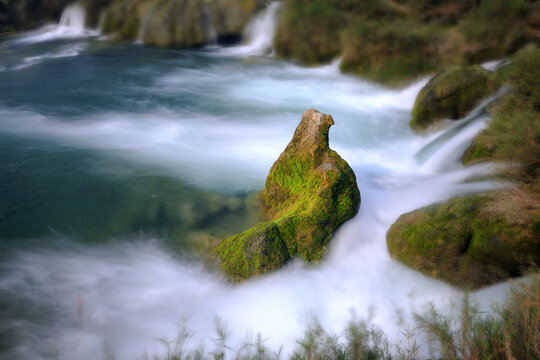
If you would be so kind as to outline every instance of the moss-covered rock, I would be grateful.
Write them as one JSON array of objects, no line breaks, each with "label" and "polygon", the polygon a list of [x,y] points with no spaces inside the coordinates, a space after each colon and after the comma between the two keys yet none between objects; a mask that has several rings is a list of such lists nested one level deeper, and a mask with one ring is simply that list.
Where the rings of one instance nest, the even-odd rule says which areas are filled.
[{"label": "moss-covered rock", "polygon": [[540,76],[540,49],[532,43],[516,53],[510,60],[508,64],[500,67],[497,71],[498,82],[509,86],[511,90],[496,103],[490,110],[492,119],[488,128],[475,137],[472,145],[467,150],[463,158],[464,164],[491,160],[518,163],[522,165],[519,169],[513,167],[512,172],[519,171],[516,175],[522,181],[529,183],[537,182],[540,174],[538,162],[540,155],[540,84],[538,80]]},{"label": "moss-covered rock", "polygon": [[340,52],[339,34],[344,25],[345,15],[343,11],[329,1],[321,0],[312,1],[298,0],[286,0],[284,6],[283,12],[276,30],[274,44],[277,56],[296,60],[308,64],[314,64],[327,62],[338,56]]},{"label": "moss-covered rock", "polygon": [[240,234],[235,235],[226,239],[220,243],[216,250],[221,258],[221,268],[232,280],[239,280],[247,278],[253,275],[267,272],[275,270],[282,266],[290,257],[277,225],[273,222],[264,222]]},{"label": "moss-covered rock", "polygon": [[279,268],[287,259],[300,256],[307,261],[319,261],[324,254],[330,239],[340,224],[354,216],[357,212],[360,204],[360,195],[356,182],[355,174],[346,162],[334,151],[329,148],[328,137],[329,128],[334,122],[332,116],[310,109],[304,113],[292,139],[284,151],[273,165],[267,178],[265,187],[259,195],[268,221],[247,231],[224,240],[216,249],[222,269],[235,281]]},{"label": "moss-covered rock", "polygon": [[460,30],[464,35],[468,46],[464,49],[465,56],[470,62],[477,63],[491,59],[510,55],[529,42],[538,42],[538,31],[534,28],[536,15],[538,11],[538,1],[522,0],[483,0],[464,17],[459,26]]},{"label": "moss-covered rock", "polygon": [[240,36],[245,26],[255,11],[259,9],[258,0],[216,0],[211,2],[184,0],[114,0],[105,13],[102,25],[102,31],[121,40],[134,40],[139,36],[144,44],[163,47],[190,47],[203,45],[221,38],[229,38],[233,36]]},{"label": "moss-covered rock", "polygon": [[476,106],[478,102],[494,91],[494,86],[490,72],[478,66],[453,69],[440,72],[435,76],[422,88],[417,97],[412,112],[412,118],[409,125],[414,129],[419,130],[424,129],[438,120],[447,118],[454,119],[458,119],[464,116]]},{"label": "moss-covered rock", "polygon": [[522,274],[527,268],[538,266],[540,261],[540,189],[538,160],[540,155],[540,51],[535,45],[529,45],[510,58],[507,64],[500,66],[494,76],[497,86],[507,85],[510,90],[489,108],[492,118],[488,127],[477,136],[463,157],[464,164],[480,161],[496,161],[513,164],[500,168],[500,175],[513,184],[505,190],[481,196],[450,200],[444,204],[428,207],[401,216],[387,233],[387,245],[392,256],[415,269],[459,286],[478,287]]},{"label": "moss-covered rock", "polygon": [[491,209],[492,196],[501,196],[497,194],[488,196],[461,198],[451,200],[441,205],[430,206],[401,216],[391,227],[387,234],[387,244],[391,256],[409,266],[430,276],[442,279],[460,287],[475,288],[491,284],[513,276],[518,276],[528,269],[540,264],[540,218],[537,216],[526,221],[513,221]]},{"label": "moss-covered rock", "polygon": [[275,50],[279,56],[293,59],[308,64],[326,63],[339,55],[343,57],[341,69],[389,85],[402,85],[422,75],[442,70],[451,66],[464,66],[510,55],[528,42],[538,42],[540,25],[540,6],[537,1],[523,0],[352,0],[284,0],[283,12],[275,37]]},{"label": "moss-covered rock", "polygon": [[341,70],[354,73],[366,78],[391,85],[398,85],[415,78],[419,75],[435,70],[441,61],[436,45],[443,39],[438,40],[439,35],[429,27],[408,21],[394,21],[390,22],[368,21],[361,19],[351,23],[342,34],[342,40],[343,56],[341,64]]},{"label": "moss-covered rock", "polygon": [[89,28],[96,28],[98,27],[102,11],[108,7],[112,0],[77,0],[82,5],[85,10],[85,26]]}]

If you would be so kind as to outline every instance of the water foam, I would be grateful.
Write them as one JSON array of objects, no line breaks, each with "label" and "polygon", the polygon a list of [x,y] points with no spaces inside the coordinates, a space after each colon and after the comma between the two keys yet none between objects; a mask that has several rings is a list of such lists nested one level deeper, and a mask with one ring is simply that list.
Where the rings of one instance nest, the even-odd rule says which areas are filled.
[{"label": "water foam", "polygon": [[19,70],[27,68],[41,63],[47,60],[53,59],[57,59],[67,57],[73,57],[79,55],[81,51],[85,50],[85,44],[79,43],[61,46],[58,50],[41,55],[26,57],[22,59],[22,63],[11,67],[10,70]]},{"label": "water foam", "polygon": [[279,10],[281,6],[281,2],[275,1],[269,4],[266,9],[263,10],[252,19],[248,24],[244,32],[244,43],[243,45],[222,49],[221,53],[230,55],[241,56],[268,55],[273,54],[273,47],[272,47]]},{"label": "water foam", "polygon": [[30,44],[60,39],[71,39],[99,35],[99,32],[85,28],[85,9],[80,5],[75,3],[65,7],[58,25],[47,25],[39,29],[22,34],[22,35],[14,40],[18,43]]},{"label": "water foam", "polygon": [[[388,228],[402,213],[461,194],[488,190],[500,186],[487,181],[470,181],[491,171],[487,165],[462,168],[452,153],[462,146],[451,140],[473,134],[479,128],[455,127],[456,137],[441,137],[433,151],[425,151],[424,163],[418,165],[415,155],[444,132],[426,138],[415,136],[408,127],[409,112],[417,92],[426,80],[402,90],[390,90],[326,69],[305,69],[289,64],[273,62],[250,66],[235,62],[229,67],[210,66],[202,69],[181,69],[153,79],[148,86],[121,88],[124,94],[150,93],[168,98],[186,95],[180,91],[186,89],[204,99],[199,110],[169,107],[158,97],[149,100],[162,102],[145,110],[128,111],[131,99],[126,100],[123,111],[103,111],[66,118],[44,115],[32,110],[3,106],[0,110],[0,132],[37,141],[47,139],[77,148],[93,149],[141,163],[156,164],[203,187],[254,189],[261,188],[268,169],[289,140],[303,110],[311,105],[332,114],[336,121],[331,134],[331,144],[351,165],[357,176],[362,196],[362,206],[358,215],[339,229],[325,260],[317,266],[309,266],[299,261],[292,262],[280,271],[232,287],[220,275],[191,260],[174,258],[156,242],[146,237],[99,246],[85,246],[57,238],[40,239],[46,246],[9,252],[0,263],[0,291],[2,300],[24,305],[25,314],[4,314],[0,330],[17,335],[9,354],[14,358],[99,358],[131,359],[161,350],[157,337],[175,338],[179,321],[195,332],[191,345],[212,344],[214,316],[220,316],[232,330],[231,346],[236,347],[245,337],[246,330],[263,334],[267,345],[277,350],[283,344],[285,354],[293,348],[304,327],[304,314],[315,313],[329,331],[342,332],[353,311],[360,318],[369,318],[395,340],[403,326],[413,327],[413,313],[424,309],[432,302],[445,312],[464,293],[444,283],[424,276],[392,260],[386,248],[385,235]],[[483,308],[502,297],[506,284],[472,293]],[[442,162],[444,166],[429,166],[423,173],[418,170],[427,162]],[[220,101],[224,107],[211,111],[209,106]]]}]

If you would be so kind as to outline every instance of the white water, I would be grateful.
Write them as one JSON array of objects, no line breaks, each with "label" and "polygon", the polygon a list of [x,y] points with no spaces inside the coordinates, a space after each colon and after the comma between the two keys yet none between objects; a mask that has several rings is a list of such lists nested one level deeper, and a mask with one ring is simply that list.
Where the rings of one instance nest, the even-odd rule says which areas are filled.
[{"label": "white water", "polygon": [[244,32],[244,44],[230,48],[223,49],[222,52],[226,54],[243,56],[264,55],[269,55],[273,53],[273,42],[278,15],[282,3],[278,1],[273,1],[268,7],[263,10],[252,19],[247,26]]},{"label": "white water", "polygon": [[53,59],[68,57],[73,57],[79,55],[82,50],[83,52],[85,45],[81,43],[75,43],[59,47],[56,51],[46,53],[42,55],[32,56],[23,58],[21,63],[12,67],[11,66],[11,70],[18,70],[30,67],[37,64],[41,63],[46,60]]},{"label": "white water", "polygon": [[[388,228],[401,213],[464,193],[489,190],[497,186],[489,182],[467,182],[472,178],[490,173],[489,167],[479,166],[463,169],[446,152],[434,151],[427,161],[448,165],[421,172],[413,157],[431,138],[411,138],[393,148],[362,149],[362,144],[350,147],[343,143],[336,145],[351,164],[357,176],[363,203],[358,216],[339,228],[325,262],[312,268],[300,262],[293,262],[278,272],[233,287],[220,276],[193,262],[173,258],[155,242],[144,239],[130,243],[123,242],[101,247],[85,247],[66,240],[51,249],[26,251],[14,254],[0,269],[0,292],[25,299],[25,304],[39,312],[51,313],[50,321],[31,323],[7,321],[4,325],[21,334],[22,343],[13,351],[17,358],[43,358],[42,354],[53,351],[59,358],[100,359],[112,354],[116,359],[133,359],[145,352],[152,354],[163,351],[157,337],[174,339],[180,322],[196,333],[188,346],[197,347],[202,343],[212,347],[214,318],[219,315],[231,331],[230,346],[238,347],[248,334],[262,333],[267,345],[275,349],[283,345],[285,354],[291,351],[311,314],[315,314],[329,331],[342,332],[352,313],[360,319],[369,319],[397,342],[404,326],[414,327],[412,316],[432,303],[447,313],[463,292],[436,280],[428,278],[392,260],[386,250],[385,235]],[[257,124],[226,123],[224,119],[195,119],[181,123],[173,121],[173,114],[161,113],[122,118],[120,114],[105,114],[102,118],[73,123],[65,123],[29,113],[12,113],[0,118],[13,120],[1,127],[24,137],[49,137],[75,145],[132,155],[133,161],[165,161],[164,167],[189,169],[179,177],[192,172],[204,187],[204,178],[230,179],[241,183],[251,176],[261,181],[267,168],[283,148],[294,126],[283,124],[288,130],[274,129],[277,120],[270,118],[257,119]],[[474,292],[473,296],[486,310],[492,302],[501,299],[505,285]],[[411,88],[400,92],[370,89],[368,99],[413,95]],[[443,141],[442,148],[453,142],[460,143],[470,138],[472,130],[468,128]],[[218,163],[225,164],[239,174],[245,171],[251,174],[236,177],[223,173]],[[374,155],[375,151],[384,153],[376,160],[354,154]],[[411,106],[414,95],[406,101]],[[152,159],[143,159],[146,152]]]},{"label": "white water", "polygon": [[[402,90],[390,90],[338,73],[335,65],[307,70],[290,64],[233,62],[229,65],[193,66],[160,73],[142,86],[126,85],[119,89],[107,77],[108,90],[119,91],[124,101],[119,109],[81,115],[81,119],[39,112],[40,106],[0,107],[0,132],[28,140],[43,139],[80,149],[90,149],[137,163],[156,166],[202,188],[220,191],[260,189],[268,170],[291,137],[302,111],[310,107],[333,114],[336,124],[330,131],[331,146],[349,162],[356,174],[363,201],[358,215],[340,228],[323,263],[310,267],[297,260],[281,270],[233,287],[222,276],[193,261],[174,257],[156,241],[145,237],[104,245],[84,246],[62,236],[39,239],[45,246],[14,251],[0,263],[0,298],[20,299],[22,314],[5,314],[0,328],[17,337],[9,354],[13,359],[104,359],[132,359],[162,351],[158,338],[174,339],[180,322],[196,333],[189,345],[197,348],[202,341],[210,348],[214,337],[214,316],[220,316],[232,332],[230,346],[237,347],[247,334],[262,334],[266,344],[276,350],[283,345],[285,355],[294,348],[312,312],[329,331],[342,332],[352,313],[381,327],[395,341],[405,327],[414,328],[412,317],[432,303],[447,313],[463,292],[405,267],[390,258],[385,243],[385,232],[400,214],[465,193],[483,191],[500,186],[486,181],[470,181],[491,171],[486,164],[463,169],[457,158],[460,151],[485,124],[485,119],[478,115],[465,126],[466,120],[427,138],[414,135],[408,127],[409,113],[417,93],[426,80]],[[197,110],[189,110],[189,100],[179,108],[161,104],[146,111],[130,110],[139,94],[178,98],[185,97],[185,89],[204,100]],[[472,293],[474,298],[486,312],[492,302],[502,300],[507,283]],[[207,56],[221,58],[223,54],[219,49]],[[151,72],[147,66],[130,71]],[[220,106],[219,111],[210,112],[210,106]]]},{"label": "white water", "polygon": [[[159,166],[191,183],[211,189],[232,191],[249,189],[256,190],[260,187],[271,165],[285,146],[299,121],[299,116],[308,106],[333,113],[336,123],[333,129],[332,145],[353,166],[363,164],[382,164],[413,173],[417,168],[413,155],[423,144],[423,139],[406,137],[413,133],[391,114],[407,114],[414,102],[416,94],[427,80],[422,81],[402,90],[389,90],[337,73],[332,69],[304,69],[290,64],[281,69],[259,69],[239,71],[232,69],[221,69],[217,72],[184,69],[157,78],[153,86],[147,89],[137,89],[129,91],[151,91],[156,94],[176,96],[177,89],[192,89],[195,93],[208,91],[199,87],[203,82],[216,93],[216,102],[226,93],[228,102],[234,109],[245,108],[261,109],[256,117],[249,111],[235,115],[182,114],[166,109],[153,110],[145,113],[109,112],[88,117],[79,121],[67,122],[23,109],[0,109],[0,118],[4,119],[0,131],[31,137],[46,137],[61,143],[106,151],[131,160]],[[352,131],[364,132],[361,145]],[[322,92],[317,89],[331,87],[333,91]],[[283,108],[281,113],[275,114],[273,108]]]},{"label": "white water", "polygon": [[41,28],[26,34],[16,40],[17,42],[30,44],[60,39],[69,39],[100,35],[97,31],[91,30],[85,28],[85,11],[81,5],[74,3],[65,8],[61,16],[59,23],[55,25],[47,25]]}]

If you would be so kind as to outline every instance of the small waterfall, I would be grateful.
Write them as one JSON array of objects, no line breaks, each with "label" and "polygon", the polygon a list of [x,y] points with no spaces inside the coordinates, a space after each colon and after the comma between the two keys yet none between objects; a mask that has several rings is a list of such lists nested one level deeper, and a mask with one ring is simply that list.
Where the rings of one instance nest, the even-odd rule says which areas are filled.
[{"label": "small waterfall", "polygon": [[249,23],[246,27],[243,35],[245,44],[230,48],[224,49],[223,53],[237,56],[238,55],[244,56],[263,55],[267,55],[273,53],[273,42],[278,15],[279,10],[281,6],[281,2],[275,1],[269,4],[266,9],[259,12]]},{"label": "small waterfall", "polygon": [[477,134],[486,127],[490,118],[486,109],[507,90],[503,88],[493,96],[487,99],[466,117],[431,141],[416,153],[415,157],[422,170],[428,172],[437,172],[455,166],[459,161],[463,154]]},{"label": "small waterfall", "polygon": [[81,32],[84,32],[85,28],[85,11],[81,5],[76,3],[66,7],[63,12],[60,20],[59,25],[64,27],[68,27]]},{"label": "small waterfall", "polygon": [[214,26],[213,18],[210,7],[206,4],[203,8],[202,26],[204,30],[206,39],[208,45],[217,45],[217,33]]},{"label": "small waterfall", "polygon": [[255,17],[248,25],[245,31],[244,36],[246,39],[247,46],[251,51],[252,54],[268,54],[272,52],[272,47],[275,31],[278,11],[281,5],[281,2],[272,2],[268,7],[258,14]]},{"label": "small waterfall", "polygon": [[95,36],[99,35],[99,32],[90,30],[85,28],[85,20],[86,16],[84,8],[79,3],[74,3],[65,8],[61,16],[59,23],[55,25],[47,25],[39,29],[25,33],[15,41],[22,43],[27,43],[29,44],[54,40],[59,39],[66,39],[90,36]]}]

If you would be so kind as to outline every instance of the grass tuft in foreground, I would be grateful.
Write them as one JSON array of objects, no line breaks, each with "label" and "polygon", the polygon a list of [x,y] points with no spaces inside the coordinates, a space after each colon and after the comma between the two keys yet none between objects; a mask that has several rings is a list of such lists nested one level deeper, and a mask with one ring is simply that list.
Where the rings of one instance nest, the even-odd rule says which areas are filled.
[{"label": "grass tuft in foreground", "polygon": [[[254,338],[250,336],[237,348],[229,346],[227,342],[231,334],[224,322],[218,318],[215,323],[216,332],[212,350],[207,350],[202,347],[193,350],[189,343],[194,334],[181,325],[178,338],[172,341],[161,340],[165,350],[164,354],[151,357],[146,355],[142,358],[146,360],[185,360],[206,359],[221,360],[230,359],[241,360],[245,359],[262,360],[278,359],[307,360],[412,360],[425,358],[420,355],[428,352],[431,359],[452,360],[460,359],[473,360],[521,360],[540,359],[540,272],[514,285],[507,294],[506,300],[501,306],[494,306],[492,314],[481,313],[466,293],[458,308],[459,312],[458,316],[445,315],[433,306],[427,312],[416,315],[416,328],[402,330],[402,340],[392,344],[382,330],[368,322],[354,319],[350,321],[341,335],[333,334],[326,331],[317,319],[310,320],[302,337],[296,341],[296,349],[290,354],[284,355],[282,349],[275,351],[265,346],[265,340],[260,334]],[[427,343],[420,345],[420,336],[427,337]]]}]

